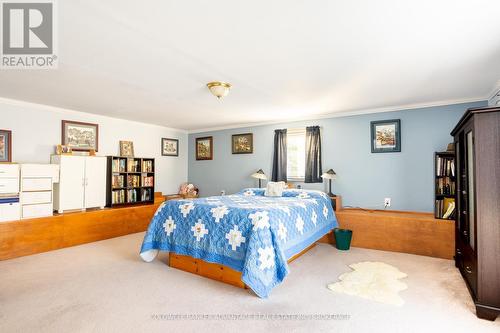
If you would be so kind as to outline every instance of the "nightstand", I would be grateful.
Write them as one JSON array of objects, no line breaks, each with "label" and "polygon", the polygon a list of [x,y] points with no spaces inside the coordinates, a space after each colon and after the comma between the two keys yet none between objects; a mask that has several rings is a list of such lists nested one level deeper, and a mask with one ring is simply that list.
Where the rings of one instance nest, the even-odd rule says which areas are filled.
[{"label": "nightstand", "polygon": [[341,197],[342,196],[336,195],[332,196],[330,196],[331,200],[332,200],[332,204],[334,211],[338,211],[342,210]]}]

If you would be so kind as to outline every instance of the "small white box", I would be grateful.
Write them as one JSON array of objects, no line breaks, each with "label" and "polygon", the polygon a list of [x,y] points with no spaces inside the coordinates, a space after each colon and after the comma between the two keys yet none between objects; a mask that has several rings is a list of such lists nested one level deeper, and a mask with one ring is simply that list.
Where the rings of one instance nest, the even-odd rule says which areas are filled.
[{"label": "small white box", "polygon": [[0,222],[11,221],[20,219],[20,207],[19,202],[10,202],[8,203],[0,203]]}]

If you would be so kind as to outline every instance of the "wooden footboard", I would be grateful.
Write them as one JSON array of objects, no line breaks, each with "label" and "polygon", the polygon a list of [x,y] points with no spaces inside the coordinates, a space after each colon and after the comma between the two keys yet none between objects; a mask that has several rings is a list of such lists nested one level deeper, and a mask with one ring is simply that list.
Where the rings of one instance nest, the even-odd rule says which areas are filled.
[{"label": "wooden footboard", "polygon": [[[169,266],[178,269],[202,276],[238,287],[243,288],[247,288],[245,284],[241,280],[241,273],[233,269],[223,265],[214,263],[210,263],[200,259],[194,258],[190,256],[181,255],[170,252],[169,255]],[[291,257],[288,261],[288,264],[308,251],[316,245],[316,243],[314,243],[299,253]]]}]

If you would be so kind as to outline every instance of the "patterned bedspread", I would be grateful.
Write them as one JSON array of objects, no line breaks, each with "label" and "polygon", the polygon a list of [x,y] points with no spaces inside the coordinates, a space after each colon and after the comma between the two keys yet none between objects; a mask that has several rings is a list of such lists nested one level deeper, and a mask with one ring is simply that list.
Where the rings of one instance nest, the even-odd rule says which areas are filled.
[{"label": "patterned bedspread", "polygon": [[249,188],[233,195],[211,197],[188,200],[173,200],[163,203],[156,212],[150,224],[141,248],[141,256],[145,258],[156,250],[169,251],[228,266],[242,273],[242,281],[247,285],[260,297],[267,297],[272,289],[286,277],[289,271],[287,259],[302,251],[338,225],[329,197],[324,192],[304,190],[285,190],[282,197],[264,197],[264,189]]}]

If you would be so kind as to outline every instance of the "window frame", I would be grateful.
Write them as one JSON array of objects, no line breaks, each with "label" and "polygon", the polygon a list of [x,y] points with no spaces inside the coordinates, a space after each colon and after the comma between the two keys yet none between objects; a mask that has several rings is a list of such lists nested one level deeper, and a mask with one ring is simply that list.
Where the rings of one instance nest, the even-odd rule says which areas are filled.
[{"label": "window frame", "polygon": [[[302,128],[297,128],[287,129],[287,181],[292,182],[304,182],[305,180],[305,159],[306,137],[306,128],[304,127]],[[304,140],[304,147],[303,145],[304,151],[304,174],[301,176],[290,176],[288,171],[289,163],[289,140],[288,140],[290,135],[293,136],[299,136],[299,135],[303,136]]]}]

